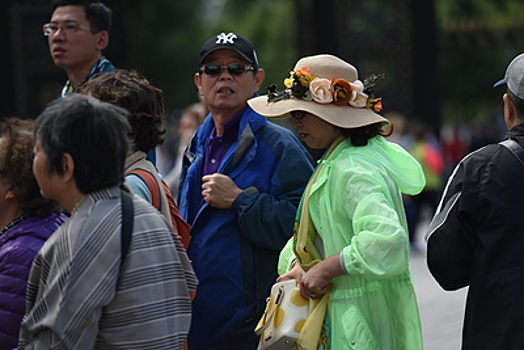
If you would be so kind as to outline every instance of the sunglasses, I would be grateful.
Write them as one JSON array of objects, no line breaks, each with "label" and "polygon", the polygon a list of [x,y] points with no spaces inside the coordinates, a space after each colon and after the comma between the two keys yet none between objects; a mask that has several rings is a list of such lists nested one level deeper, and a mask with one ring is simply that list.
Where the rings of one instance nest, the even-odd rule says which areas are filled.
[{"label": "sunglasses", "polygon": [[207,64],[203,65],[200,69],[200,73],[204,73],[210,76],[217,76],[223,72],[221,71],[227,70],[231,75],[238,76],[242,75],[248,71],[252,71],[255,69],[253,66],[249,66],[241,63],[231,63],[225,66],[217,64]]}]

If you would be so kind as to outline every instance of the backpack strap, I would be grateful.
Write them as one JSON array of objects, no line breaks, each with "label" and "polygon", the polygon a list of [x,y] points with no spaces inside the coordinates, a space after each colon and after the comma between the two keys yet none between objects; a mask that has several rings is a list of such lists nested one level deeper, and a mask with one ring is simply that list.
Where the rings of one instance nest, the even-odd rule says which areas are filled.
[{"label": "backpack strap", "polygon": [[122,268],[125,260],[130,246],[133,229],[134,213],[134,207],[132,198],[130,194],[123,190],[121,190],[122,214],[121,244],[121,254],[120,271]]},{"label": "backpack strap", "polygon": [[524,167],[524,150],[515,140],[511,139],[508,139],[498,143],[508,149],[519,161]]},{"label": "backpack strap", "polygon": [[176,230],[177,234],[183,245],[186,250],[189,246],[189,243],[191,239],[190,233],[191,227],[182,217],[179,212],[178,208],[170,191],[168,184],[161,178],[161,182],[167,197],[168,204],[170,208],[170,213],[174,230]]},{"label": "backpack strap", "polygon": [[157,184],[156,180],[153,175],[149,171],[142,169],[136,169],[132,171],[131,170],[130,174],[134,174],[144,181],[149,189],[152,197],[152,204],[156,209],[161,210],[161,198],[159,186]]},{"label": "backpack strap", "polygon": [[150,190],[152,198],[152,205],[158,210],[162,212],[161,190],[159,186],[162,186],[162,190],[164,191],[171,220],[172,227],[176,237],[181,241],[185,249],[187,249],[191,238],[190,233],[191,226],[181,217],[177,206],[166,182],[162,179],[160,179],[160,184],[158,184],[154,176],[150,171],[142,169],[136,169],[130,172],[130,174],[134,174],[143,180]]}]

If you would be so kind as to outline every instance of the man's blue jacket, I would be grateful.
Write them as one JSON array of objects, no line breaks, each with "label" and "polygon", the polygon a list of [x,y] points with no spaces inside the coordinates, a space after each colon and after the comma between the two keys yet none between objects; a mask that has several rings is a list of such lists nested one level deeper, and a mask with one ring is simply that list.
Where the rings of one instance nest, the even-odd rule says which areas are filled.
[{"label": "man's blue jacket", "polygon": [[241,116],[237,140],[228,151],[217,171],[228,176],[242,189],[256,187],[239,195],[230,209],[220,209],[212,207],[204,201],[201,194],[203,162],[210,134],[215,126],[210,115],[197,131],[186,154],[186,168],[183,172],[179,204],[179,209],[184,219],[192,225],[191,240],[188,252],[199,281],[199,286],[193,304],[193,316],[189,339],[190,349],[255,349],[258,340],[253,331],[265,307],[265,301],[277,276],[277,262],[279,253],[292,234],[297,205],[313,169],[313,161],[309,154],[292,132],[267,120],[247,107]]}]

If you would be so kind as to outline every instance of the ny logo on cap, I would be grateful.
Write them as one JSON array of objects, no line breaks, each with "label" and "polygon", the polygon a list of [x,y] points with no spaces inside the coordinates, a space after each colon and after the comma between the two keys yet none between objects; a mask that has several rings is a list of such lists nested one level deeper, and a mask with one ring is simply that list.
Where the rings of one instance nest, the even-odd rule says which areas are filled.
[{"label": "ny logo on cap", "polygon": [[234,44],[234,39],[238,38],[237,37],[234,33],[230,33],[226,35],[225,33],[221,33],[220,35],[217,35],[217,39],[216,44],[225,44],[229,43],[230,44]]}]

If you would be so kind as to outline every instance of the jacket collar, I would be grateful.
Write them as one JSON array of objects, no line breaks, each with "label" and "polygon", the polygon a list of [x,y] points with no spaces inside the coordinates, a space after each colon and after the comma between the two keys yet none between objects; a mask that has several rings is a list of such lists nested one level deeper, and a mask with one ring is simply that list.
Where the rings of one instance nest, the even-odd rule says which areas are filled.
[{"label": "jacket collar", "polygon": [[[52,232],[48,232],[47,226],[52,224],[56,220],[57,226],[66,221],[66,217],[64,214],[56,213],[48,216],[44,218],[38,217],[27,217],[23,220],[19,222],[3,233],[0,237],[0,246],[6,242],[12,239],[19,237],[28,235],[45,240],[47,239]],[[60,220],[59,217],[63,217]]]},{"label": "jacket collar", "polygon": [[514,138],[515,136],[524,137],[524,123],[522,123],[516,125],[507,132],[507,137],[510,138]]}]

